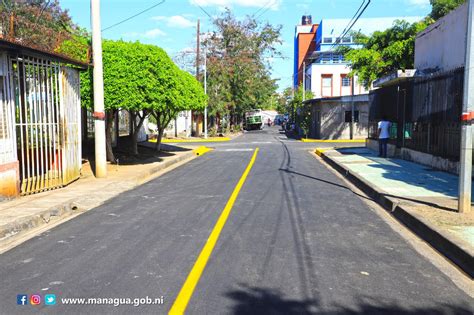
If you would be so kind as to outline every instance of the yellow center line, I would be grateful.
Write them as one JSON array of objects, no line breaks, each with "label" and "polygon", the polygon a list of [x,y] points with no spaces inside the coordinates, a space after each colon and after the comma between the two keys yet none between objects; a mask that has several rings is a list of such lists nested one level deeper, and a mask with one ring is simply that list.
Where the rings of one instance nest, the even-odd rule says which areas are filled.
[{"label": "yellow center line", "polygon": [[256,148],[252,157],[248,165],[232,193],[228,201],[212,231],[208,239],[189,274],[169,312],[170,315],[180,314],[184,314],[187,306],[197,284],[206,266],[210,256],[219,238],[221,232],[229,216],[233,206],[243,185],[244,184],[249,173],[255,162],[259,149],[260,148]]}]

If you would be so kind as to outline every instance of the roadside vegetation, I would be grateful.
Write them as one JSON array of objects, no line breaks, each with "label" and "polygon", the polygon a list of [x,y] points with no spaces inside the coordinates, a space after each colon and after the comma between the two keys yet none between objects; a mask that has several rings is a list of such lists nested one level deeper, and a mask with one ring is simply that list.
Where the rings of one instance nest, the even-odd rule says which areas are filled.
[{"label": "roadside vegetation", "polygon": [[396,21],[392,27],[383,31],[378,31],[369,36],[358,33],[353,33],[357,43],[361,45],[362,49],[352,49],[345,47],[339,48],[345,55],[346,60],[350,62],[352,70],[351,75],[357,75],[366,88],[369,88],[371,84],[374,80],[399,69],[410,69],[414,68],[414,51],[416,34],[466,1],[464,0],[430,0],[432,9],[429,15],[419,22],[411,23],[402,20]]}]

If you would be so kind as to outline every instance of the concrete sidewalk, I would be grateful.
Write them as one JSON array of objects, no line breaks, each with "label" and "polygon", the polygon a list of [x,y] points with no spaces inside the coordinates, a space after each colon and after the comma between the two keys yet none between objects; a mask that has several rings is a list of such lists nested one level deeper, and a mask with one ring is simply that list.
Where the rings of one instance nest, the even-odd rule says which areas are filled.
[{"label": "concrete sidewalk", "polygon": [[165,171],[188,161],[202,153],[199,149],[179,148],[179,150],[163,154],[158,158],[146,160],[139,164],[123,165],[108,165],[108,178],[100,179],[95,178],[89,163],[83,165],[81,176],[78,180],[63,188],[17,198],[12,200],[0,202],[0,254],[28,238],[35,231],[53,226],[70,218],[100,205],[123,192],[131,189],[158,176]]},{"label": "concrete sidewalk", "polygon": [[458,177],[449,173],[438,171],[422,165],[399,159],[386,159],[377,157],[374,152],[365,148],[342,148],[340,149],[317,149],[316,154],[320,156],[327,162],[395,216],[400,221],[465,271],[470,277],[474,277],[474,212],[467,214],[456,213],[457,205]]}]

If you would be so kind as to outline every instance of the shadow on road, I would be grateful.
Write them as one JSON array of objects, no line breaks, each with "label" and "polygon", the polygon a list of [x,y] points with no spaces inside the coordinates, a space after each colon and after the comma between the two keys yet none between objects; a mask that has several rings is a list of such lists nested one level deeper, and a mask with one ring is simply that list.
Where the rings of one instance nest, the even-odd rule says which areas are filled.
[{"label": "shadow on road", "polygon": [[231,291],[225,295],[235,301],[235,305],[232,312],[234,314],[273,314],[277,315],[282,314],[313,314],[312,310],[318,306],[317,301],[313,300],[305,300],[301,301],[293,299],[285,298],[280,290],[244,286],[242,289]]},{"label": "shadow on road", "polygon": [[282,171],[290,174],[294,174],[300,176],[311,179],[321,182],[338,187],[348,190],[349,190],[356,195],[362,198],[373,201],[373,199],[369,197],[363,195],[356,192],[355,192],[346,186],[318,178],[304,174],[298,172],[292,171],[288,169],[284,169],[280,168],[279,171]]},{"label": "shadow on road", "polygon": [[386,298],[380,298],[365,296],[356,297],[356,301],[347,301],[350,306],[332,305],[323,307],[319,301],[309,299],[301,300],[285,297],[280,290],[267,288],[253,287],[240,284],[241,289],[234,290],[226,293],[227,297],[233,300],[234,304],[232,310],[232,314],[245,314],[249,315],[264,314],[286,315],[301,314],[339,315],[380,314],[407,315],[430,314],[436,315],[447,314],[472,314],[469,305],[459,305],[437,304],[427,307],[410,307],[393,301],[388,303]]}]

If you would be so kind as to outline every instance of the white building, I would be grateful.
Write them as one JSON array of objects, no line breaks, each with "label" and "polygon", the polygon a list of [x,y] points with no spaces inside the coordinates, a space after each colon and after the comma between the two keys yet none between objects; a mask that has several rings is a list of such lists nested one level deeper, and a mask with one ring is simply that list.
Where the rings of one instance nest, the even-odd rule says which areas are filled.
[{"label": "white building", "polygon": [[[348,46],[352,48],[360,48],[360,45],[355,44],[352,36],[348,35],[339,40],[339,36],[343,33],[350,21],[349,19],[323,19],[319,24],[316,32],[315,41],[315,51],[310,51],[306,57],[305,82],[305,90],[311,90],[315,98],[335,97],[351,95],[352,84],[351,79],[348,75],[351,70],[342,54],[336,51],[336,47],[341,45]],[[358,20],[351,30],[358,31],[364,34],[369,35],[378,30],[382,31],[391,27],[396,20],[405,20],[411,23],[421,20],[421,17],[388,17],[384,18],[362,18]],[[354,81],[354,95],[363,94],[367,93],[367,91],[355,76]]]}]

